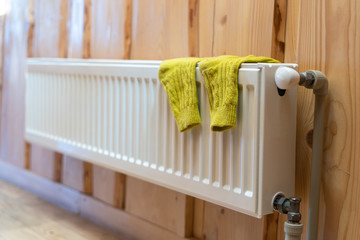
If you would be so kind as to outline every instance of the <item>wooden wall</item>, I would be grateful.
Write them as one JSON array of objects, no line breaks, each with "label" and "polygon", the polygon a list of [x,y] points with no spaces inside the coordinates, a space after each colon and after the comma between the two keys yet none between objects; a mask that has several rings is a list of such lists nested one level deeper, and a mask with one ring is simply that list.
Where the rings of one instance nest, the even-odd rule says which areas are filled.
[{"label": "wooden wall", "polygon": [[[153,239],[165,230],[168,238],[181,239],[192,237],[205,240],[250,239],[284,239],[283,226],[284,216],[272,215],[259,220],[210,203],[87,163],[85,159],[77,159],[47,150],[36,145],[24,144],[23,136],[24,126],[24,78],[23,74],[25,56],[40,57],[102,58],[113,59],[160,59],[191,56],[214,56],[222,54],[245,55],[250,54],[272,56],[282,61],[298,63],[300,71],[315,69],[323,71],[329,77],[330,87],[326,115],[324,156],[322,180],[319,239],[360,239],[360,232],[357,227],[360,223],[360,176],[359,149],[360,133],[360,46],[360,0],[251,0],[51,0],[17,0],[12,4],[18,4],[6,18],[1,19],[4,34],[2,72],[1,158],[5,161],[89,195],[91,199],[114,207],[120,222],[135,216],[137,220],[132,222],[140,227],[149,223]],[[299,88],[297,134],[296,195],[303,199],[301,210],[306,225],[311,156],[312,126],[314,100],[311,91]],[[133,238],[144,239],[144,235],[133,231]]]}]

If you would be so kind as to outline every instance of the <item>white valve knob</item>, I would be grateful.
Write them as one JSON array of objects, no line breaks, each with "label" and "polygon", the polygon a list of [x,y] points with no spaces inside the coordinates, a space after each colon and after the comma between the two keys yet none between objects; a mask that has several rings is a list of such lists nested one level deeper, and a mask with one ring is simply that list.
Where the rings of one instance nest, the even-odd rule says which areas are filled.
[{"label": "white valve knob", "polygon": [[287,67],[280,67],[276,70],[275,75],[275,81],[278,88],[283,89],[285,90],[298,85],[300,80],[300,76],[298,72],[295,70],[291,68]]}]

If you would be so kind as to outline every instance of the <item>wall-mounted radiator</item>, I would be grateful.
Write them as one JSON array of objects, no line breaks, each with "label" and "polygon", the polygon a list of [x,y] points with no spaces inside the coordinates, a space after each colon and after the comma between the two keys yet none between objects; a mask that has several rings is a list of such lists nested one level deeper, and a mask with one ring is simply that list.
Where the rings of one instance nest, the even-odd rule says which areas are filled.
[{"label": "wall-mounted radiator", "polygon": [[274,79],[275,70],[280,66],[297,67],[293,64],[243,64],[239,71],[239,102],[236,127],[222,133],[214,133],[210,131],[210,116],[207,96],[200,71],[196,70],[200,111],[202,121],[202,125],[184,133],[178,132],[173,115],[169,107],[166,94],[158,79],[159,61],[114,61],[42,59],[29,59],[26,86],[26,140],[123,173],[130,175],[257,217],[272,213],[271,198],[279,191],[289,195],[293,194],[294,187],[296,113],[296,88],[287,91],[283,97],[279,96]]}]

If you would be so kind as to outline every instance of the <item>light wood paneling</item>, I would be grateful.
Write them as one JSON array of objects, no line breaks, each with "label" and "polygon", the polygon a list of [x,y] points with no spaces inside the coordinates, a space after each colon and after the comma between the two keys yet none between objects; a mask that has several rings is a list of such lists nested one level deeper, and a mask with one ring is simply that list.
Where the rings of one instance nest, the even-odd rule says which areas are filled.
[{"label": "light wood paneling", "polygon": [[84,32],[84,28],[85,0],[69,0],[68,15],[68,40],[67,53],[67,57],[72,58],[82,58],[83,52]]},{"label": "light wood paneling", "polygon": [[[27,12],[27,2],[24,0],[16,0],[11,2],[12,10],[5,18],[6,21],[2,29],[1,34],[4,34],[3,49],[2,53],[4,57],[2,62],[3,70],[2,68],[1,105],[1,158],[6,161],[11,163],[19,167],[24,167],[25,163],[24,158],[25,154],[24,137],[24,124],[25,76],[23,69],[25,69],[25,60],[27,51],[26,46],[27,30],[26,32]],[[4,15],[0,18],[4,19]],[[18,6],[24,6],[19,8]]]},{"label": "light wood paneling", "polygon": [[[92,0],[91,17],[91,58],[112,59],[124,58],[125,52],[125,24],[127,8],[126,3],[128,2],[125,0]],[[127,9],[131,12],[132,10],[131,8]]]},{"label": "light wood paneling", "polygon": [[62,155],[41,147],[37,145],[32,144],[31,147],[30,156],[30,160],[29,169],[33,172],[54,181],[58,181],[59,182],[61,178],[61,174],[59,171],[59,167],[61,170],[62,159]]},{"label": "light wood paneling", "polygon": [[[119,233],[128,239],[164,240],[197,240],[193,238],[183,238],[172,232],[165,229],[161,226],[158,226],[119,209],[115,208],[92,197],[58,183],[54,182],[33,174],[27,171],[12,166],[0,161],[0,178],[17,185],[53,203],[90,220],[96,223]],[[6,191],[6,194],[13,198],[22,199],[27,199],[23,197],[24,191]],[[41,207],[46,212],[52,212],[47,210],[48,203]],[[8,226],[0,224],[0,232],[2,227],[6,228]],[[64,217],[56,215],[59,221]],[[6,219],[0,217],[0,223]],[[29,202],[23,202],[23,204],[29,204]],[[87,232],[86,227],[82,231]],[[87,231],[90,233],[93,231]]]},{"label": "light wood paneling", "polygon": [[104,229],[65,210],[55,206],[48,202],[2,180],[0,180],[0,198],[1,216],[0,239],[20,239],[43,240],[68,239],[77,240],[81,240],[110,239],[108,240],[123,239],[109,231]]},{"label": "light wood paneling", "polygon": [[176,233],[180,236],[191,236],[192,232],[193,210],[193,199],[185,195],[159,186],[128,176],[126,183],[126,191],[125,210],[134,215],[145,219]]},{"label": "light wood paneling", "polygon": [[[214,3],[213,36],[212,55],[217,55],[230,54],[242,56],[251,54],[256,55],[261,55],[270,56],[272,47],[273,18],[274,2],[273,0],[266,1],[260,0],[249,1],[243,0],[229,0],[225,1],[217,0]],[[211,24],[211,22],[206,22],[203,24]],[[207,39],[203,39],[203,41],[210,41]],[[200,45],[202,45],[202,41],[200,41]]]},{"label": "light wood paneling", "polygon": [[188,44],[188,1],[178,0],[134,0],[133,3],[134,8],[133,12],[132,31],[132,40],[131,59],[152,59],[154,60],[188,56],[190,50]]},{"label": "light wood paneling", "polygon": [[[358,106],[360,102],[359,92],[360,88],[360,56],[360,20],[359,16],[360,4],[359,0],[348,0],[340,2],[335,0],[326,1],[320,0],[316,1],[302,0],[299,6],[300,15],[299,24],[298,45],[295,53],[291,53],[292,56],[296,55],[301,71],[309,69],[315,69],[323,71],[328,77],[330,84],[328,104],[326,111],[325,140],[322,179],[322,189],[320,223],[320,231],[319,235],[325,239],[358,239],[360,235],[358,225],[360,220],[359,209],[355,206],[360,206],[359,199],[360,192],[359,181],[360,165],[358,161],[360,153],[358,145],[360,135],[359,126],[359,116]],[[307,207],[311,155],[311,149],[307,141],[312,127],[312,119],[313,99],[310,92],[302,89],[299,93],[297,160],[296,193],[304,199],[302,210],[305,218]]]},{"label": "light wood paneling", "polygon": [[67,11],[64,10],[64,6],[67,1],[59,0],[48,1],[44,0],[34,0],[34,24],[33,47],[33,57],[59,57],[59,52],[61,53],[63,50],[59,50],[61,45],[63,49],[66,42],[66,34],[64,37],[64,26],[66,26],[67,17]]},{"label": "light wood paneling", "polygon": [[93,165],[93,196],[101,200],[114,206],[123,209],[124,205],[125,183],[126,179],[125,175],[99,166]]},{"label": "light wood paneling", "polygon": [[204,222],[203,233],[204,239],[209,240],[221,240],[225,239],[229,240],[248,239],[262,239],[263,235],[264,227],[263,220],[254,218],[248,216],[213,204],[205,201],[204,210]]},{"label": "light wood paneling", "polygon": [[62,183],[76,190],[83,192],[87,194],[92,194],[93,190],[93,168],[92,164],[86,162],[79,159],[74,158],[67,155],[65,155],[63,160]]}]

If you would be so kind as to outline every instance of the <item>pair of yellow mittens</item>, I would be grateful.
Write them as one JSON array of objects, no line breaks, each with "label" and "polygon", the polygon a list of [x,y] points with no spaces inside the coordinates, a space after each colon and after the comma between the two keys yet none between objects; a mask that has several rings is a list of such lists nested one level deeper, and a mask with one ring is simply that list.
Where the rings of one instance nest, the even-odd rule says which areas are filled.
[{"label": "pair of yellow mittens", "polygon": [[179,130],[181,132],[185,131],[201,123],[198,104],[195,75],[196,64],[200,62],[199,66],[200,71],[204,78],[210,107],[211,127],[211,131],[223,131],[231,128],[236,125],[236,116],[238,101],[238,71],[242,63],[280,63],[272,58],[262,57],[256,57],[252,55],[241,57],[225,55],[225,56],[214,57],[201,59],[202,58],[180,58],[163,61],[159,70],[159,80],[163,85],[168,96],[169,102]]}]

